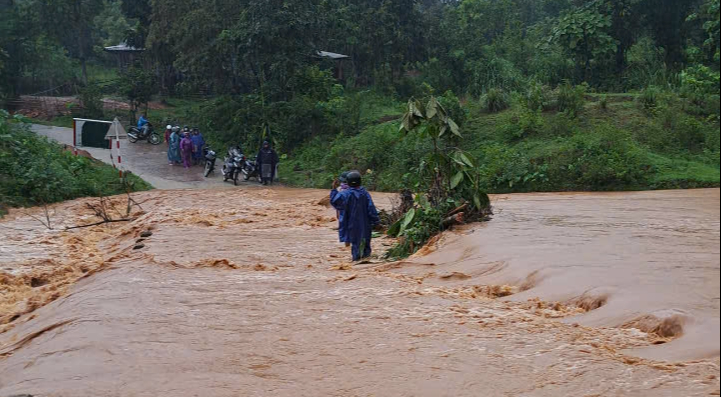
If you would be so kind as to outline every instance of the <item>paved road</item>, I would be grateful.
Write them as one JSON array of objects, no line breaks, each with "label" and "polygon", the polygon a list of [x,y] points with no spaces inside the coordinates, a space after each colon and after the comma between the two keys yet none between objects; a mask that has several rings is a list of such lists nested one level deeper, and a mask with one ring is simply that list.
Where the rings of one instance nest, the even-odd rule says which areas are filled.
[{"label": "paved road", "polygon": [[[223,184],[219,169],[207,179],[202,176],[203,169],[199,166],[187,170],[179,166],[169,165],[167,159],[167,146],[163,144],[156,146],[143,142],[133,144],[123,139],[121,145],[123,164],[124,168],[138,175],[158,189],[215,188],[232,187],[231,183]],[[73,146],[72,129],[68,128],[37,125],[33,125],[32,130],[38,134],[45,136],[62,144]],[[95,158],[108,164],[112,164],[110,149],[104,149],[81,147]],[[217,166],[222,167],[222,159],[219,159]],[[250,185],[257,185],[253,182],[246,182]]]}]

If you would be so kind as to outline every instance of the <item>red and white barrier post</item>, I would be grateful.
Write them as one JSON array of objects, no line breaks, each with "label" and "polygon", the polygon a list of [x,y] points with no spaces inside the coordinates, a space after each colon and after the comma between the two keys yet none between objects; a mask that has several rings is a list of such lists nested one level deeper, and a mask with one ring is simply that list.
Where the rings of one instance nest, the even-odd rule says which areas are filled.
[{"label": "red and white barrier post", "polygon": [[123,177],[122,161],[121,148],[120,138],[119,136],[118,123],[116,119],[114,123],[115,133],[115,147],[116,153],[119,172],[120,179],[121,178]]}]

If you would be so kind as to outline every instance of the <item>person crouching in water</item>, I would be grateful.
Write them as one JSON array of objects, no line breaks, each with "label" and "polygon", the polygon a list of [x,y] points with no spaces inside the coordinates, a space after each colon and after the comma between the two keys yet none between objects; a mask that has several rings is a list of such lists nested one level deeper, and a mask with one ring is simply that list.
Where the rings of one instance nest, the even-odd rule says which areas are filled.
[{"label": "person crouching in water", "polygon": [[263,185],[272,184],[275,178],[275,173],[276,167],[279,161],[279,158],[276,152],[271,146],[270,141],[265,141],[257,157],[257,166],[260,167],[261,178]]},{"label": "person crouching in water", "polygon": [[378,212],[369,193],[361,186],[362,180],[361,174],[357,171],[350,171],[347,177],[349,188],[343,191],[336,190],[342,183],[338,180],[334,181],[333,188],[330,193],[331,205],[337,210],[343,212],[341,224],[339,231],[345,234],[345,243],[351,244],[352,248],[353,261],[357,261],[370,256],[372,252],[371,243],[373,227],[380,223]]}]

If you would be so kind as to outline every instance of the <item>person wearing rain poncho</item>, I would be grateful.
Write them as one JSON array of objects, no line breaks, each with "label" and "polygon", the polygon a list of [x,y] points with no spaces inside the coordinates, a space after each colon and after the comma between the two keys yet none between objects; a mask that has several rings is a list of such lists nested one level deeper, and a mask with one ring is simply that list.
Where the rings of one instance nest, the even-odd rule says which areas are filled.
[{"label": "person wearing rain poncho", "polygon": [[260,169],[262,183],[265,185],[272,184],[275,178],[276,166],[278,165],[279,159],[277,152],[271,147],[270,141],[265,141],[257,157],[257,164]]},{"label": "person wearing rain poncho", "polygon": [[184,132],[184,137],[181,141],[180,145],[180,149],[183,161],[184,168],[190,168],[192,164],[192,142],[190,138],[190,132]]},{"label": "person wearing rain poncho", "polygon": [[170,145],[170,137],[172,133],[172,127],[171,125],[167,125],[164,136],[165,142],[168,145]]},{"label": "person wearing rain poncho", "polygon": [[[340,210],[337,210],[336,219],[337,217],[338,223],[339,241],[346,244],[346,246],[350,246],[350,243],[346,242],[347,237],[345,231],[343,227],[343,221],[344,211]],[[347,182],[347,177],[350,172],[343,172],[338,179],[340,186],[336,189],[340,192],[347,190],[350,188]]]},{"label": "person wearing rain poncho", "polygon": [[194,166],[200,164],[203,157],[203,147],[205,146],[205,142],[203,137],[198,128],[194,128],[191,136],[191,140],[193,145],[192,154]]},{"label": "person wearing rain poncho", "polygon": [[353,260],[357,261],[370,256],[372,252],[371,243],[373,227],[381,222],[377,210],[369,193],[361,185],[361,174],[357,171],[348,172],[347,181],[350,188],[340,192],[336,188],[340,185],[340,181],[336,180],[330,194],[331,205],[337,210],[343,212],[339,233],[345,234],[345,242],[351,244]]},{"label": "person wearing rain poncho", "polygon": [[180,150],[180,146],[181,138],[178,132],[179,128],[178,127],[174,127],[169,137],[168,160],[170,165],[175,165],[180,164],[181,160]]}]

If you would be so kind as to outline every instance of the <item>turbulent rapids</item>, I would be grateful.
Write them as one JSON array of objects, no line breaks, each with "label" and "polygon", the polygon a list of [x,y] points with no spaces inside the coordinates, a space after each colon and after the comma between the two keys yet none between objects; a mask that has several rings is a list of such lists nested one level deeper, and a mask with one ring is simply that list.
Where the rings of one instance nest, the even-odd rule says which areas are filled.
[{"label": "turbulent rapids", "polygon": [[[171,190],[138,193],[132,221],[69,231],[63,229],[93,221],[86,204],[98,199],[81,199],[51,208],[55,230],[47,230],[31,217],[42,210],[14,211],[0,223],[0,397],[26,393],[36,396],[226,396],[249,395],[286,396],[702,396],[719,395],[719,190],[638,193],[515,195],[494,197],[496,215],[491,222],[448,232],[407,261],[390,263],[376,257],[360,264],[350,263],[350,252],[336,242],[334,211],[322,204],[325,191],[277,189]],[[380,254],[394,242],[389,239],[375,239],[374,251]],[[389,207],[391,196],[375,195],[376,205]]]}]

